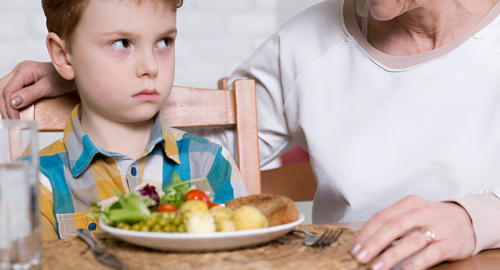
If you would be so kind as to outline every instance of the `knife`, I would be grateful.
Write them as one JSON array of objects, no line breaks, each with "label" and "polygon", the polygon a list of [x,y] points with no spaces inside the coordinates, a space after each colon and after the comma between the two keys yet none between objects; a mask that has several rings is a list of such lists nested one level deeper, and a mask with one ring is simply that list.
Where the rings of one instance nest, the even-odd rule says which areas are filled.
[{"label": "knife", "polygon": [[116,256],[107,252],[105,247],[96,243],[87,230],[83,229],[77,229],[77,235],[89,244],[94,255],[97,260],[101,263],[116,269],[125,270],[129,268],[121,262]]}]

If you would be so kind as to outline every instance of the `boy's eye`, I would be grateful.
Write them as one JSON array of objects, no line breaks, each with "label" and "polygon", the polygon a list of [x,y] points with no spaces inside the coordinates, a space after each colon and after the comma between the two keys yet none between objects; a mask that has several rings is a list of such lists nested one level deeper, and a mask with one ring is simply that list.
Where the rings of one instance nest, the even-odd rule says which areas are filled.
[{"label": "boy's eye", "polygon": [[118,40],[120,41],[116,41],[111,44],[111,45],[113,48],[114,49],[120,50],[127,49],[129,46],[130,48],[130,43],[126,40]]},{"label": "boy's eye", "polygon": [[164,40],[159,40],[161,41],[157,42],[156,47],[161,48],[168,48],[170,45],[170,43],[168,39],[162,39]]}]

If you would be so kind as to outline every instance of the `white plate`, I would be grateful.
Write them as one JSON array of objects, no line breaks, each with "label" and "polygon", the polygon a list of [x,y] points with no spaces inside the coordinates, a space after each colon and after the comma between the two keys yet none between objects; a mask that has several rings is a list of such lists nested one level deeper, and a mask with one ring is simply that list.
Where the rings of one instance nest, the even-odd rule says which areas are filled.
[{"label": "white plate", "polygon": [[299,219],[293,222],[281,225],[261,229],[245,230],[229,232],[199,233],[163,233],[143,232],[124,230],[105,225],[101,220],[99,223],[100,228],[114,236],[126,242],[140,246],[157,250],[190,252],[195,251],[215,251],[235,249],[263,243],[270,241],[289,232],[296,226],[301,224],[304,220],[304,215],[300,214]]}]

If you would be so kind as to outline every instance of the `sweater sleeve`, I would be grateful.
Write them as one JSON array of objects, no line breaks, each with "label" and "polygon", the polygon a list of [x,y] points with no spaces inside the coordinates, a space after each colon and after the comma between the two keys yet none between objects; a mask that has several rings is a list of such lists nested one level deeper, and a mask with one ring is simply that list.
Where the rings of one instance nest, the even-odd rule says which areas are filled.
[{"label": "sweater sleeve", "polygon": [[256,83],[258,127],[259,147],[261,162],[262,167],[283,153],[287,149],[292,146],[291,142],[291,138],[286,120],[284,109],[284,97],[282,81],[283,77],[281,73],[280,62],[280,36],[275,34],[254,52],[252,56],[235,70],[230,77],[229,86],[237,79],[254,79]]},{"label": "sweater sleeve", "polygon": [[492,188],[492,189],[475,192],[471,195],[453,202],[457,203],[463,207],[468,213],[471,219],[476,239],[475,248],[473,256],[483,250],[490,249],[500,248],[500,188]]}]

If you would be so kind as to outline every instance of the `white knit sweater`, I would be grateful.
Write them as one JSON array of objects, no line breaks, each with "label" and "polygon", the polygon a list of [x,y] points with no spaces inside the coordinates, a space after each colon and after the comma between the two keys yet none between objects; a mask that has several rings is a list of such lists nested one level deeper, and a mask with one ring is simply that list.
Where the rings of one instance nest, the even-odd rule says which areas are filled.
[{"label": "white knit sweater", "polygon": [[[496,5],[484,19],[466,36],[437,50],[414,56],[399,57],[382,54],[367,43],[356,23],[353,0],[332,0],[323,2],[301,13],[280,29],[234,72],[230,79],[252,78],[257,80],[258,112],[261,161],[264,165],[280,155],[295,143],[309,151],[318,186],[313,209],[313,222],[326,223],[341,221],[365,221],[375,213],[412,194],[434,201],[458,200],[470,214],[474,223],[478,244],[476,250],[498,246],[500,241],[500,200],[486,191],[500,196],[499,190],[494,188],[500,185],[500,29],[500,4]],[[472,191],[480,194],[464,199]],[[478,208],[478,202],[486,205]]]}]

